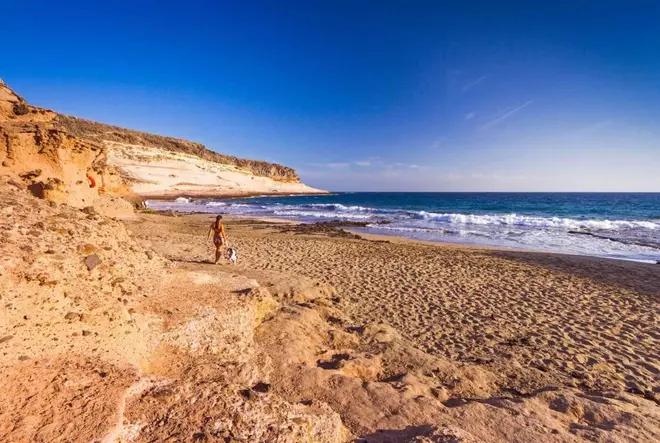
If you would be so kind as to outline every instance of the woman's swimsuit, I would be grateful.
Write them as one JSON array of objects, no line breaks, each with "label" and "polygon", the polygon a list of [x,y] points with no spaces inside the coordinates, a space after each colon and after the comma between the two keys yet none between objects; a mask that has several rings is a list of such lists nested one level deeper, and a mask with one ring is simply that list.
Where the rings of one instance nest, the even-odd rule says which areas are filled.
[{"label": "woman's swimsuit", "polygon": [[218,244],[222,245],[224,243],[222,235],[223,229],[221,224],[221,228],[218,228],[218,225],[214,223],[211,228],[214,229],[214,233],[213,242],[216,244],[220,243]]}]

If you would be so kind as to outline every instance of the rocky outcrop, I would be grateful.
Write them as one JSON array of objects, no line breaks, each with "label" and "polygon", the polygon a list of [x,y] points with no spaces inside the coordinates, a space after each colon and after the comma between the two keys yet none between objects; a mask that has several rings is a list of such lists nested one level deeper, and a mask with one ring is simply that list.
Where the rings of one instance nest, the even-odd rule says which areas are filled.
[{"label": "rocky outcrop", "polygon": [[67,203],[78,207],[91,206],[104,194],[117,195],[129,194],[129,187],[124,184],[117,169],[107,164],[107,148],[97,142],[80,139],[70,134],[53,119],[58,115],[51,111],[29,105],[0,80],[0,175],[12,177],[14,181],[26,187],[36,196],[59,203]]},{"label": "rocky outcrop", "polygon": [[287,167],[262,161],[242,159],[213,152],[197,143],[125,129],[68,116],[30,105],[0,80],[0,175],[9,175],[26,186],[37,196],[60,203],[64,202],[81,207],[92,205],[99,196],[106,195],[127,197],[132,203],[141,202],[136,194],[148,197],[210,196],[214,197],[265,194],[314,193],[322,192],[301,184],[296,171]]},{"label": "rocky outcrop", "polygon": [[0,281],[3,309],[0,325],[0,441],[226,441],[340,443],[348,441],[350,435],[337,413],[324,403],[292,403],[270,390],[270,359],[255,343],[254,330],[280,306],[275,298],[252,279],[213,272],[199,266],[177,267],[157,253],[144,241],[136,241],[119,222],[90,211],[49,203],[13,186],[0,186],[0,234],[1,238]]}]

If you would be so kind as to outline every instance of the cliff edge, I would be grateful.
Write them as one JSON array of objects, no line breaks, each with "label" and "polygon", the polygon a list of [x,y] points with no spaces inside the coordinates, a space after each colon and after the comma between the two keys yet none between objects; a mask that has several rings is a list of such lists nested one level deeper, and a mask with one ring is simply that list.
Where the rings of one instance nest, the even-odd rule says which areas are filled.
[{"label": "cliff edge", "polygon": [[92,205],[100,195],[123,196],[134,202],[141,197],[159,198],[192,197],[225,197],[260,194],[299,194],[324,192],[302,184],[295,170],[288,167],[263,161],[243,159],[211,151],[201,144],[179,139],[140,132],[69,116],[31,105],[0,80],[0,175],[10,175],[30,189],[34,195],[60,203],[64,202],[81,207]]}]

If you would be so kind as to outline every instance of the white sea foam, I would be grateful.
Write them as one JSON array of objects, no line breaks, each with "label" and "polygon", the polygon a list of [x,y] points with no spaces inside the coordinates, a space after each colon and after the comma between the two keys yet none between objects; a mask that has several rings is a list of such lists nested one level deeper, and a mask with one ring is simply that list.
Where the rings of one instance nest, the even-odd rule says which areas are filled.
[{"label": "white sea foam", "polygon": [[579,229],[584,228],[598,230],[618,230],[624,228],[638,228],[654,230],[660,228],[660,224],[649,221],[625,220],[604,220],[590,219],[582,220],[567,218],[552,217],[552,218],[517,215],[518,214],[488,215],[462,214],[452,213],[435,213],[423,211],[419,211],[415,217],[431,221],[458,224],[493,225],[511,225],[537,227],[544,227],[574,229]]},{"label": "white sea foam", "polygon": [[[549,228],[559,228],[567,230],[587,229],[597,231],[617,231],[623,229],[638,229],[655,230],[660,229],[660,220],[617,220],[595,219],[578,219],[559,217],[546,217],[522,215],[513,213],[505,214],[477,214],[443,213],[424,211],[414,211],[398,209],[382,209],[360,206],[349,206],[338,203],[289,205],[285,204],[263,205],[210,201],[203,204],[209,208],[220,207],[231,212],[234,208],[242,213],[259,212],[257,213],[270,212],[274,215],[289,217],[330,218],[346,219],[403,221],[408,220],[417,220],[432,223],[464,225],[492,225]],[[178,206],[187,206],[195,203],[186,198],[179,198],[172,202],[167,203],[168,208],[174,209]]]},{"label": "white sea foam", "polygon": [[275,210],[272,215],[288,217],[309,218],[320,218],[343,219],[363,220],[367,220],[371,218],[371,216],[366,214],[344,213],[340,213],[317,211],[291,210]]}]

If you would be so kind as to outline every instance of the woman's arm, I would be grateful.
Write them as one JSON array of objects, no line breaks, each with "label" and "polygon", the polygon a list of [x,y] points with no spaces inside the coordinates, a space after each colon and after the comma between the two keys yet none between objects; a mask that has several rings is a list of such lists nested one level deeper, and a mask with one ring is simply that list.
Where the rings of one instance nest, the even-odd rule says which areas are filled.
[{"label": "woman's arm", "polygon": [[214,233],[214,229],[212,224],[211,227],[209,229],[207,240],[211,239]]},{"label": "woman's arm", "polygon": [[226,239],[226,234],[224,226],[225,225],[221,225],[220,228],[220,232],[221,238],[222,238],[224,243],[226,244],[227,240]]}]

